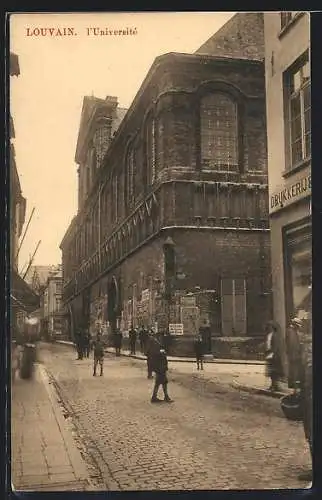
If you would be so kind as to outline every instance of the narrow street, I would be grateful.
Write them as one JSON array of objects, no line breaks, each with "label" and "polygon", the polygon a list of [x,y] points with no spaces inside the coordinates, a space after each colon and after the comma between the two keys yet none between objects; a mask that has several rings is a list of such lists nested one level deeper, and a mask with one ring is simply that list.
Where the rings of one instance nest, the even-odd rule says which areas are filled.
[{"label": "narrow street", "polygon": [[239,392],[224,382],[219,382],[208,392],[205,386],[201,392],[201,383],[188,385],[193,378],[187,373],[181,373],[171,364],[169,375],[169,393],[175,401],[172,405],[163,404],[153,405],[149,401],[154,381],[147,380],[145,362],[107,354],[105,360],[104,377],[92,377],[92,359],[77,361],[75,351],[68,346],[42,344],[38,359],[43,363],[57,390],[65,409],[77,431],[77,439],[81,441],[91,464],[95,469],[100,489],[115,490],[249,489],[304,488],[304,484],[297,479],[297,475],[311,465],[301,423],[287,421],[281,413],[278,400]]}]

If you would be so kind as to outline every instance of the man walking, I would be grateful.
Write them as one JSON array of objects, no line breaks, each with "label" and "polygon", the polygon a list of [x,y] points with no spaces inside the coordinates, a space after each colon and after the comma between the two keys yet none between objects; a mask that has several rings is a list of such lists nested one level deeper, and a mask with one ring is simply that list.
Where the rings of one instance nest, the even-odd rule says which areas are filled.
[{"label": "man walking", "polygon": [[204,348],[204,344],[201,335],[198,335],[195,340],[194,343],[194,348],[197,365],[197,369],[199,370],[199,369],[203,370],[203,364]]},{"label": "man walking", "polygon": [[97,365],[99,364],[100,366],[100,376],[103,376],[103,372],[104,354],[104,348],[100,333],[98,333],[93,343],[94,359],[93,377],[94,376],[96,376]]},{"label": "man walking", "polygon": [[156,337],[151,334],[147,337],[146,345],[146,349],[145,349],[147,360],[147,378],[152,380],[153,376],[153,361],[155,354],[158,354],[161,347],[162,347],[158,341]]},{"label": "man walking", "polygon": [[162,385],[164,396],[164,401],[168,403],[172,403],[173,401],[168,394],[168,381],[167,377],[168,365],[166,354],[164,349],[160,348],[158,352],[153,354],[153,364],[152,368],[155,373],[155,382],[153,392],[151,399],[151,403],[158,403],[162,401],[157,396],[160,385]]}]

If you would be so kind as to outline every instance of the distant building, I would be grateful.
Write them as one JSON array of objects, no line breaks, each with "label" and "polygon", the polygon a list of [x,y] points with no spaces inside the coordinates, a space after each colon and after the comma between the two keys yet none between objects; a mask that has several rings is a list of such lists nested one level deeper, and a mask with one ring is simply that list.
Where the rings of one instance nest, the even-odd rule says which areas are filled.
[{"label": "distant building", "polygon": [[[170,330],[185,340],[194,333],[200,317],[209,320],[213,336],[257,336],[262,334],[264,324],[271,316],[267,167],[264,64],[261,59],[246,59],[237,49],[238,40],[230,42],[231,56],[170,53],[156,58],[98,167],[92,168],[92,160],[97,166],[91,123],[86,117],[95,113],[87,109],[89,101],[84,104],[75,160],[83,166],[79,173],[79,210],[61,242],[64,283],[63,300],[69,307],[74,328],[79,324],[89,325],[93,332],[98,321],[112,333],[117,326],[126,331],[132,323],[156,326],[158,330]],[[264,47],[263,29],[259,38]],[[251,37],[249,31],[242,36]]]},{"label": "distant building", "polygon": [[307,300],[312,281],[312,252],[311,201],[311,83],[310,60],[310,30],[309,13],[297,12],[269,12],[264,14],[265,26],[265,60],[268,150],[269,200],[271,238],[272,281],[273,285],[274,318],[281,326],[284,333],[290,318],[301,308],[307,308]]},{"label": "distant building", "polygon": [[49,338],[58,337],[66,334],[65,313],[62,303],[62,274],[61,266],[50,270],[42,296],[42,324],[41,329],[43,335]]},{"label": "distant building", "polygon": [[[15,335],[15,330],[23,330],[25,316],[39,307],[39,296],[31,290],[28,285],[18,273],[18,260],[19,242],[25,221],[26,207],[26,199],[23,197],[16,163],[14,146],[13,141],[15,137],[14,124],[12,117],[10,115],[10,218],[10,286],[11,308],[11,326],[13,330],[13,335]],[[18,76],[20,72],[18,56],[12,53],[10,55],[10,76]]]},{"label": "distant building", "polygon": [[28,283],[35,292],[41,294],[44,289],[45,289],[47,285],[47,281],[50,274],[59,270],[59,266],[51,265],[31,265],[25,277],[25,281]]}]

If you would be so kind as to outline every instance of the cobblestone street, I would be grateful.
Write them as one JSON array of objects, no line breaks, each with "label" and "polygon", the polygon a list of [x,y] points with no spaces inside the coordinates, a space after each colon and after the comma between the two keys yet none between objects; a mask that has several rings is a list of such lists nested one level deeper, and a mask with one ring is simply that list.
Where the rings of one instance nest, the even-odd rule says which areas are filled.
[{"label": "cobblestone street", "polygon": [[240,393],[224,384],[218,394],[201,394],[197,387],[189,389],[189,375],[180,374],[181,380],[173,381],[178,378],[174,368],[170,373],[169,392],[176,402],[172,405],[151,405],[150,398],[153,381],[146,380],[145,362],[106,355],[104,377],[92,377],[92,360],[77,361],[73,349],[62,346],[42,346],[40,358],[56,381],[58,389],[101,476],[101,487],[114,490],[189,489],[237,489],[304,488],[304,483],[297,480],[297,475],[311,465],[301,425],[286,420],[280,412],[278,400]]}]

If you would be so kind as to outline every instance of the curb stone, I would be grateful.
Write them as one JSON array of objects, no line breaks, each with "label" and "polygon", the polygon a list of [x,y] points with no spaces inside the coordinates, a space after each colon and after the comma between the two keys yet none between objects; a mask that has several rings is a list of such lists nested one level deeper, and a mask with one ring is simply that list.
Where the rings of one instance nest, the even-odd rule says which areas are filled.
[{"label": "curb stone", "polygon": [[238,389],[250,393],[264,395],[279,399],[283,397],[288,394],[289,394],[289,392],[275,391],[271,391],[267,389],[258,387],[254,387],[245,385],[240,383],[235,380],[234,379],[230,385],[236,389]]}]

